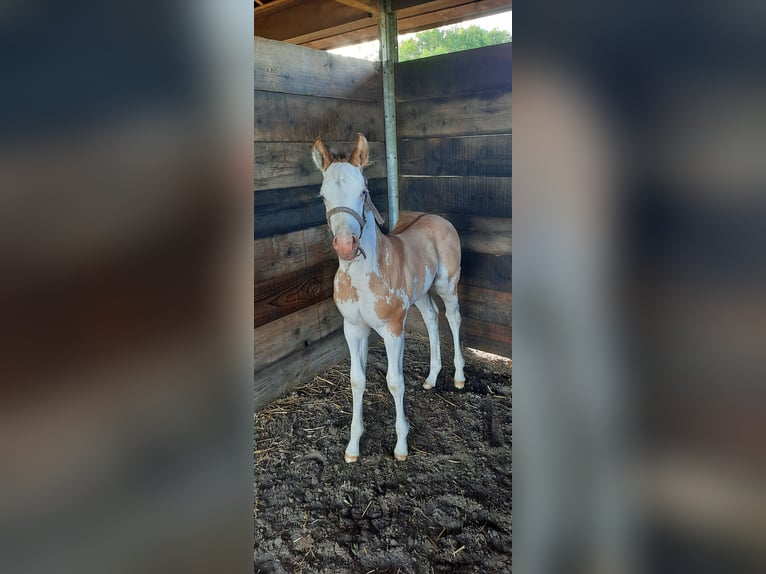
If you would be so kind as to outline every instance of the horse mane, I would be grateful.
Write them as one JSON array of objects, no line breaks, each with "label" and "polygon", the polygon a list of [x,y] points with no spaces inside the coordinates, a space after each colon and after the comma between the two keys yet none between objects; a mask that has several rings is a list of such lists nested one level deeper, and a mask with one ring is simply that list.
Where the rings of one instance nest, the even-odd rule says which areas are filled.
[{"label": "horse mane", "polygon": [[422,213],[414,218],[407,220],[399,220],[393,230],[385,235],[395,235],[400,233],[404,231],[420,219],[426,215],[426,213]]}]

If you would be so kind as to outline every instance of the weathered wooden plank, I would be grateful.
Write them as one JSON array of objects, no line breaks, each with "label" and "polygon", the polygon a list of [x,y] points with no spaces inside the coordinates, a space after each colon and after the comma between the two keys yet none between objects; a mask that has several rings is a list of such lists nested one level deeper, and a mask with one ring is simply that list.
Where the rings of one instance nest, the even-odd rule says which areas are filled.
[{"label": "weathered wooden plank", "polygon": [[308,95],[374,102],[380,101],[382,95],[380,62],[373,62],[338,55],[282,42],[256,37],[254,53],[254,86],[256,90],[304,95]]},{"label": "weathered wooden plank", "polygon": [[470,216],[451,216],[447,214],[442,215],[449,220],[454,219],[454,224],[460,235],[462,249],[469,252],[482,253],[493,255],[512,255],[512,220],[508,218],[497,218]]},{"label": "weathered wooden plank", "polygon": [[348,357],[348,349],[341,329],[298,351],[254,373],[254,399],[255,411],[259,410],[275,399],[280,397],[301,384],[310,380],[317,374]]},{"label": "weathered wooden plank", "polygon": [[[461,343],[463,347],[468,347],[508,357],[512,357],[512,327],[505,325],[495,324],[464,317],[461,323]],[[427,335],[427,330],[418,310],[410,310],[406,323],[406,328],[422,334]],[[452,335],[444,315],[440,315],[440,339],[445,342],[452,343]],[[443,348],[442,353],[443,368],[450,369],[452,357],[446,354]]]},{"label": "weathered wooden plank", "polygon": [[499,134],[462,137],[399,139],[398,148],[400,175],[457,176],[491,176],[512,177],[512,134]]},{"label": "weathered wooden plank", "polygon": [[332,0],[313,0],[309,2],[293,2],[290,7],[289,16],[285,18],[285,13],[278,5],[271,9],[268,4],[257,10],[254,20],[254,34],[258,36],[267,36],[276,40],[284,41],[291,40],[295,41],[303,36],[321,31],[325,29],[366,19],[366,14],[357,8],[340,4]]},{"label": "weathered wooden plank", "polygon": [[[294,188],[258,191],[254,193],[254,239],[266,237],[318,226],[326,223],[325,210],[322,202],[318,196],[320,185]],[[373,200],[379,211],[383,214],[387,213],[387,183],[385,179],[368,180],[368,186]]]},{"label": "weathered wooden plank", "polygon": [[273,363],[286,356],[310,346],[336,331],[342,327],[343,319],[331,298],[266,324],[254,330],[255,371],[257,371]]},{"label": "weathered wooden plank", "polygon": [[[318,189],[322,181],[322,174],[316,167],[311,157],[311,142],[254,142],[254,191],[304,186],[316,185]],[[386,178],[385,146],[384,142],[369,142],[371,164],[365,170],[365,175],[369,178]],[[325,142],[331,152],[350,153],[356,142]]]},{"label": "weathered wooden plank", "polygon": [[512,44],[508,43],[399,63],[396,66],[397,80],[396,84],[397,100],[407,101],[438,96],[459,96],[497,90],[510,92],[512,88]]},{"label": "weathered wooden plank", "polygon": [[317,263],[337,257],[331,247],[332,235],[327,225],[321,225],[316,227],[284,234],[265,237],[254,241],[254,281],[258,282],[274,278],[306,268]]},{"label": "weathered wooden plank", "polygon": [[384,141],[383,107],[377,103],[260,91],[254,91],[254,141],[312,141],[318,136],[329,141],[352,141],[357,133],[361,131],[370,141]]},{"label": "weathered wooden plank", "polygon": [[308,268],[299,270],[277,278],[256,282],[254,286],[254,328],[290,314],[331,297],[333,290],[333,279],[338,266],[337,259],[320,262]]},{"label": "weathered wooden plank", "polygon": [[480,253],[475,253],[463,251],[461,264],[462,270],[460,280],[462,284],[508,292],[512,291],[512,255],[496,256]]},{"label": "weathered wooden plank", "polygon": [[363,11],[367,12],[371,14],[378,14],[380,11],[380,0],[336,0],[336,1],[356,8]]},{"label": "weathered wooden plank", "polygon": [[400,198],[402,210],[468,215],[485,216],[489,214],[495,217],[512,218],[512,178],[500,177],[414,177],[400,177]]},{"label": "weathered wooden plank", "polygon": [[[510,255],[512,251],[512,222],[511,218],[486,217],[445,213],[435,213],[442,216],[454,225],[460,236],[461,248],[466,251],[496,255]],[[400,215],[400,222],[405,224],[419,216],[422,212],[402,211]]]},{"label": "weathered wooden plank", "polygon": [[464,96],[442,97],[397,103],[397,132],[399,138],[409,138],[447,136],[464,136],[484,134],[512,133],[512,92],[495,90]]},{"label": "weathered wooden plank", "polygon": [[[509,292],[483,288],[461,283],[458,288],[459,303],[462,316],[473,319],[510,326],[512,322],[512,294]],[[441,309],[443,310],[443,305],[439,303]]]}]

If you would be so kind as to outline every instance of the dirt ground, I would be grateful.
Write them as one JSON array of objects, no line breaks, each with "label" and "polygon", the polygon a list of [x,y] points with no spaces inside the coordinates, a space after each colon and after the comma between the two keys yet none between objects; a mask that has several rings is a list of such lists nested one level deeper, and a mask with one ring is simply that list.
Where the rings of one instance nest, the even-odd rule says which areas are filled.
[{"label": "dirt ground", "polygon": [[263,574],[292,572],[427,573],[467,572],[496,573],[511,571],[512,526],[511,401],[511,361],[465,350],[466,388],[457,391],[452,384],[451,349],[442,345],[443,368],[435,388],[426,392],[421,385],[428,371],[429,352],[427,338],[408,332],[405,353],[405,410],[410,424],[408,460],[402,463],[393,460],[395,410],[385,382],[386,360],[382,341],[371,344],[363,411],[365,432],[361,440],[359,462],[347,465],[343,459],[351,416],[351,395],[347,360],[255,415],[254,520],[254,572]]}]

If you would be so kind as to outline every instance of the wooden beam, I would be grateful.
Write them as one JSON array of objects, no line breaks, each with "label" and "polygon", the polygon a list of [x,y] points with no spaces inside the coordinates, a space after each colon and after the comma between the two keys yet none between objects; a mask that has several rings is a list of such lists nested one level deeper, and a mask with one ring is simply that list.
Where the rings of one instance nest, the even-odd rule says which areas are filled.
[{"label": "wooden beam", "polygon": [[498,91],[512,92],[512,42],[398,63],[396,71],[397,77],[401,79],[397,86],[397,101],[406,101],[437,97],[460,96]]},{"label": "wooden beam", "polygon": [[316,374],[324,372],[328,368],[346,358],[349,353],[342,329],[302,349],[289,355],[277,362],[254,373],[254,401],[255,411],[259,410],[275,399],[284,395],[299,385],[312,379]]},{"label": "wooden beam", "polygon": [[270,2],[266,3],[259,2],[259,6],[254,7],[254,15],[259,17],[274,12],[278,12],[286,10],[305,1],[303,0],[271,0]]},{"label": "wooden beam", "polygon": [[400,119],[398,133],[401,138],[460,136],[512,133],[512,93],[504,88],[483,93],[456,97],[438,97],[415,101],[397,102],[397,114]]},{"label": "wooden beam", "polygon": [[483,216],[490,214],[494,217],[512,217],[512,178],[508,177],[402,177],[400,182],[402,197],[402,209],[416,211]]},{"label": "wooden beam", "polygon": [[[398,30],[400,34],[415,32],[485,16],[510,10],[512,6],[511,0],[483,0],[476,2],[463,3],[457,6],[449,7],[441,11],[421,13],[414,12],[408,16],[403,16],[401,12],[398,13]],[[368,24],[363,26],[361,20],[353,28],[342,30],[329,30],[321,36],[299,42],[303,45],[317,49],[324,50],[345,46],[378,39],[377,15],[371,20],[367,20]]]},{"label": "wooden beam", "polygon": [[380,0],[336,0],[336,2],[349,6],[357,8],[360,10],[370,13],[370,15],[377,14],[380,12]]},{"label": "wooden beam", "polygon": [[254,258],[254,282],[261,282],[305,269],[316,263],[333,259],[336,255],[331,247],[332,235],[327,225],[319,226],[283,234],[265,237],[255,240],[253,248]]},{"label": "wooden beam", "polygon": [[373,102],[379,102],[381,98],[381,74],[380,63],[342,56],[264,38],[255,38],[254,49],[254,90],[259,91],[287,93],[291,94]]},{"label": "wooden beam", "polygon": [[342,328],[343,319],[331,298],[254,329],[254,346],[255,370],[257,371],[297,351],[301,351]]},{"label": "wooden beam", "polygon": [[254,283],[254,329],[275,320],[332,297],[333,291],[333,280],[338,267],[337,259],[323,261],[310,267],[277,278]]},{"label": "wooden beam", "polygon": [[369,23],[370,18],[356,8],[339,4],[333,0],[315,0],[311,2],[286,0],[286,2],[271,8],[271,4],[255,8],[254,15],[254,35],[275,40],[287,41],[294,43],[303,43],[300,38],[306,38],[341,25],[367,20]]},{"label": "wooden beam", "polygon": [[318,136],[327,141],[353,141],[357,132],[362,132],[371,141],[384,141],[384,120],[383,111],[379,103],[278,93],[274,92],[254,91],[254,141],[296,141],[311,142]]},{"label": "wooden beam", "polygon": [[401,138],[398,143],[400,159],[400,176],[471,176],[512,177],[512,134],[491,134],[474,136],[452,136],[440,138]]}]

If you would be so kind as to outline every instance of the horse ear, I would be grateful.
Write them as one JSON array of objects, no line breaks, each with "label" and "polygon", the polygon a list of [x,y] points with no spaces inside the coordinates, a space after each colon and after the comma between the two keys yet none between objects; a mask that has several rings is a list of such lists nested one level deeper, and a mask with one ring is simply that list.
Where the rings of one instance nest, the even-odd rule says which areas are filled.
[{"label": "horse ear", "polygon": [[364,135],[360,133],[357,133],[357,138],[355,147],[350,157],[349,162],[356,167],[363,168],[368,164],[369,154],[369,150],[368,143]]},{"label": "horse ear", "polygon": [[321,137],[316,137],[312,146],[312,158],[315,164],[320,171],[325,171],[331,162],[331,157],[329,152],[321,140]]}]

